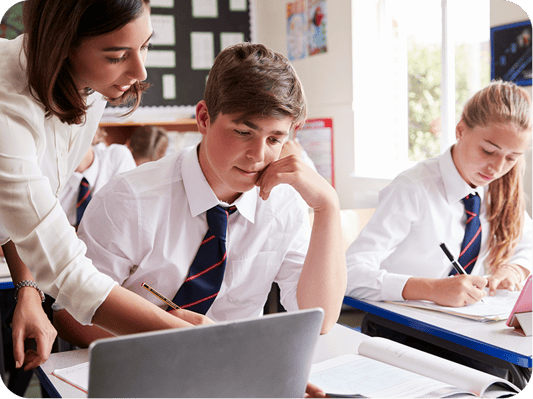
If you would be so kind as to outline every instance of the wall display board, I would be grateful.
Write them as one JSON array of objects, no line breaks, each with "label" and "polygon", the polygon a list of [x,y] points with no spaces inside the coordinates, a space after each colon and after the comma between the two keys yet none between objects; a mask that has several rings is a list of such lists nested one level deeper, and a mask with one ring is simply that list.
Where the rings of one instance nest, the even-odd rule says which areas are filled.
[{"label": "wall display board", "polygon": [[250,40],[250,12],[248,0],[151,0],[151,19],[154,31],[146,61],[147,80],[152,85],[143,96],[142,106],[194,106],[202,99],[207,77],[216,55],[229,45]]},{"label": "wall display board", "polygon": [[531,21],[520,22],[491,28],[491,79],[499,79],[513,82],[519,85],[532,85],[532,28]]}]

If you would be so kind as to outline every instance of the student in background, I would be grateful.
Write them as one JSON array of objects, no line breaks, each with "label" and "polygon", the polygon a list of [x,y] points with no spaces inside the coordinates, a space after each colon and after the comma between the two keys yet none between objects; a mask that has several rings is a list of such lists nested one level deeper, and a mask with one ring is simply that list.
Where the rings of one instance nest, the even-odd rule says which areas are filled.
[{"label": "student in background", "polygon": [[138,127],[127,140],[126,145],[130,150],[137,165],[152,161],[156,161],[164,156],[168,147],[169,142],[167,134],[163,128],[155,126],[146,125]]},{"label": "student in background", "polygon": [[[85,246],[77,237],[58,201],[57,197],[89,148],[108,99],[116,103],[131,102],[133,111],[140,103],[142,91],[146,88],[144,61],[153,31],[150,19],[149,0],[28,0],[23,3],[24,34],[13,40],[0,40],[0,170],[0,240],[17,292],[17,304],[13,318],[14,357],[17,367],[33,368],[43,363],[49,355],[56,333],[43,311],[41,303],[41,288],[63,306],[82,324],[95,323],[118,334],[192,325],[171,315],[120,286],[111,278],[99,272],[85,256]],[[36,338],[37,351],[24,351],[25,338]]]},{"label": "student in background", "polygon": [[[527,92],[512,83],[497,81],[475,94],[466,104],[456,130],[457,142],[442,155],[423,161],[396,177],[390,185],[380,192],[378,205],[371,219],[346,252],[348,272],[347,296],[373,300],[430,300],[440,305],[459,307],[475,303],[485,296],[485,286],[489,288],[489,295],[494,295],[496,289],[520,290],[531,269],[532,259],[532,233],[531,220],[524,208],[523,178],[524,154],[531,140],[531,101]],[[443,241],[468,273],[448,278],[453,269],[451,263],[439,247]],[[385,329],[374,326],[365,318],[361,331],[374,335],[385,334]],[[480,210],[464,208],[472,200],[479,204]],[[467,234],[471,227],[475,227],[472,235]]]},{"label": "student in background", "polygon": [[[281,302],[288,311],[322,306],[326,314],[322,332],[328,332],[338,319],[344,293],[346,273],[342,243],[338,197],[331,185],[297,156],[279,157],[291,130],[305,120],[306,104],[300,81],[286,58],[259,45],[246,43],[229,47],[219,54],[210,72],[203,100],[196,106],[196,119],[203,138],[200,144],[139,167],[114,179],[95,196],[87,210],[79,231],[96,266],[123,286],[161,306],[167,306],[141,287],[144,281],[182,307],[204,314],[211,320],[220,321],[260,316],[274,280],[281,287]],[[211,209],[217,206],[227,207],[227,255],[220,270],[221,277],[214,289],[215,294],[195,300],[183,292],[190,282],[217,269],[196,270],[193,277],[188,277],[208,227]],[[58,332],[78,332],[76,339],[88,344],[94,335],[86,335],[72,324],[67,312],[57,312]],[[309,225],[308,207],[314,208],[315,216],[312,232]],[[219,265],[215,258],[208,265]]]},{"label": "student in background", "polygon": [[60,203],[64,210],[71,225],[77,228],[81,220],[86,205],[99,189],[103,187],[114,175],[134,169],[137,166],[131,153],[126,146],[119,144],[112,144],[108,146],[103,142],[91,146],[82,160],[78,167],[69,179],[65,187],[58,197]]}]

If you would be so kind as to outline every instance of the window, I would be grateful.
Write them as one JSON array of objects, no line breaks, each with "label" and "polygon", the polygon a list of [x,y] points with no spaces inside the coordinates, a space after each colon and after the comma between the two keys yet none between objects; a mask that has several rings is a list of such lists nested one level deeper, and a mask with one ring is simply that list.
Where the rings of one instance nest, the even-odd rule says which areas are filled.
[{"label": "window", "polygon": [[393,178],[401,171],[421,160],[435,156],[447,149],[455,140],[455,127],[464,103],[471,95],[490,82],[490,42],[489,1],[483,0],[367,0],[363,2],[355,0],[354,5],[354,102],[356,146],[355,153],[355,175],[374,178]]}]

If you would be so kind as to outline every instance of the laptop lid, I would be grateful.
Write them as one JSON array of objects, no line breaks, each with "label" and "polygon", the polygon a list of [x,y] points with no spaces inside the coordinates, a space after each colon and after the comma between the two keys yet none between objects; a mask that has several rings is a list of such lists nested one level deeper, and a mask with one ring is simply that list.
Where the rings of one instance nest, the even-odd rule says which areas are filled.
[{"label": "laptop lid", "polygon": [[148,332],[94,341],[89,348],[90,356],[88,397],[299,397],[303,397],[309,375],[314,347],[321,330],[324,313],[321,308],[274,314],[248,320],[241,320],[187,328]]}]

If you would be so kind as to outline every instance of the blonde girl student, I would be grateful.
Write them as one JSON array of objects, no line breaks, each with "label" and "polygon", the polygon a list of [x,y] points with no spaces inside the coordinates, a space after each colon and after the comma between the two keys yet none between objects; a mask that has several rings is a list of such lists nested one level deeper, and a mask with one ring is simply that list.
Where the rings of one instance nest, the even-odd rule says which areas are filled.
[{"label": "blonde girl student", "polygon": [[[456,130],[457,142],[442,155],[422,162],[397,176],[390,185],[380,192],[378,205],[372,218],[346,253],[349,275],[347,292],[350,296],[375,300],[398,300],[421,299],[448,306],[462,306],[479,301],[485,294],[484,287],[488,286],[492,295],[496,289],[520,289],[531,268],[532,243],[531,219],[525,211],[522,183],[524,164],[524,153],[531,141],[531,102],[528,93],[511,82],[494,82],[474,95],[466,104]],[[467,218],[463,197],[474,194],[480,196],[479,211],[481,244],[477,256],[469,265],[463,264],[468,274],[449,279],[452,265],[439,246],[443,241],[456,257],[460,259]]]},{"label": "blonde girl student", "polygon": [[[91,144],[107,100],[118,102],[131,101],[133,111],[140,102],[146,76],[144,62],[152,33],[149,0],[26,0],[23,6],[25,33],[13,40],[0,40],[0,239],[16,289],[18,302],[13,318],[14,355],[17,367],[26,364],[26,369],[36,367],[48,358],[56,333],[41,308],[42,291],[46,292],[83,324],[93,323],[118,334],[190,325],[120,286],[109,277],[99,272],[85,256],[85,245],[78,239],[57,198]],[[36,338],[37,351],[24,353],[25,338]]]},{"label": "blonde girl student", "polygon": [[[523,186],[524,153],[531,142],[531,101],[527,92],[512,83],[495,81],[477,93],[466,103],[461,118],[456,127],[456,143],[441,155],[424,161],[397,176],[390,185],[380,192],[378,205],[374,214],[359,236],[346,252],[348,272],[347,296],[376,300],[430,300],[440,305],[459,307],[480,301],[486,294],[485,286],[491,296],[498,289],[519,290],[530,272],[532,261],[532,234],[531,219],[525,211]],[[444,242],[468,273],[449,278],[454,268],[439,246]],[[471,202],[480,209],[469,208]]]}]

